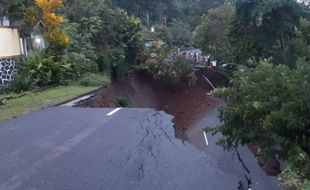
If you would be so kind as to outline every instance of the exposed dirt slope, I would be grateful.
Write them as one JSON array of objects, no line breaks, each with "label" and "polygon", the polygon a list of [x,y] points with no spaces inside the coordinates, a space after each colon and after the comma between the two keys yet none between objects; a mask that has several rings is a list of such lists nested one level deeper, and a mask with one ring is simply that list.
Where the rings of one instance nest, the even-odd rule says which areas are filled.
[{"label": "exposed dirt slope", "polygon": [[[202,69],[197,71],[196,75],[198,79],[194,86],[189,86],[183,82],[176,84],[169,84],[154,79],[148,75],[139,73],[134,74],[123,79],[122,80],[114,81],[109,87],[98,92],[94,98],[83,102],[77,106],[88,107],[92,107],[96,108],[101,107],[117,107],[117,98],[126,98],[132,105],[132,107],[142,107],[155,108],[159,110],[163,110],[175,117],[175,121],[176,137],[181,139],[186,140],[186,136],[183,132],[189,127],[211,108],[217,104],[216,99],[208,96],[207,93],[213,89],[202,76],[206,76],[213,84],[216,87],[227,85],[229,81],[224,76],[213,70],[207,69]],[[270,175],[278,174],[279,166],[277,162],[263,162],[265,163],[260,163],[265,171]]]},{"label": "exposed dirt slope", "polygon": [[126,98],[132,105],[132,107],[150,107],[165,111],[170,114],[175,116],[176,122],[176,128],[181,129],[186,128],[199,116],[207,111],[209,107],[213,104],[213,100],[207,96],[207,92],[211,91],[212,88],[201,75],[207,76],[214,86],[222,86],[228,83],[228,80],[220,74],[213,70],[207,69],[202,69],[197,72],[197,83],[193,86],[189,86],[184,82],[180,82],[176,84],[168,84],[161,81],[155,80],[150,76],[145,74],[137,73],[127,77],[121,80],[115,81],[109,87],[98,92],[96,96],[91,100],[82,103],[82,106],[91,107],[117,107],[117,98]]}]

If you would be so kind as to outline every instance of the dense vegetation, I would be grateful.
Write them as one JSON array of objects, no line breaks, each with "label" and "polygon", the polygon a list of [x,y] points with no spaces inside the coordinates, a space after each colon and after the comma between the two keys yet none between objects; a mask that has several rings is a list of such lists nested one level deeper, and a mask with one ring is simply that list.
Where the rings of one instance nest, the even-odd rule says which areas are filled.
[{"label": "dense vegetation", "polygon": [[309,23],[308,19],[309,7],[294,0],[279,0],[275,1],[261,0],[248,1],[244,0],[238,0],[210,10],[202,16],[200,23],[195,30],[195,40],[197,45],[217,59],[225,66],[234,65],[231,69],[236,68],[242,64],[246,69],[238,70],[234,73],[230,87],[215,90],[215,94],[227,98],[228,105],[220,110],[220,118],[223,124],[212,131],[215,133],[220,132],[225,134],[219,143],[229,149],[241,144],[245,145],[252,142],[260,146],[256,153],[260,160],[267,161],[271,159],[287,161],[288,167],[282,175],[286,184],[292,188],[301,189],[309,189],[310,167],[309,151],[310,147],[310,135],[309,110],[310,106],[309,91],[309,75],[310,71],[309,62]]},{"label": "dense vegetation", "polygon": [[[289,166],[282,175],[283,180],[288,180],[288,185],[296,189],[309,188],[310,168],[310,128],[309,124],[310,102],[309,96],[310,72],[310,26],[308,1],[283,0],[162,0],[49,0],[11,0],[1,11],[12,19],[22,20],[33,29],[39,20],[43,20],[46,26],[42,31],[49,42],[48,49],[34,54],[23,60],[22,67],[11,88],[14,92],[28,90],[36,86],[40,87],[53,84],[68,84],[82,77],[81,84],[90,85],[97,79],[93,73],[119,78],[134,69],[141,69],[150,72],[154,77],[170,81],[187,80],[191,85],[196,79],[186,60],[172,58],[167,55],[178,48],[198,47],[206,54],[209,54],[223,66],[231,66],[227,69],[232,82],[229,87],[216,90],[216,94],[227,99],[228,105],[220,111],[220,115],[223,125],[216,128],[213,132],[222,132],[224,136],[220,143],[228,149],[241,144],[256,143],[261,146],[257,155],[261,159],[283,159]],[[143,43],[148,40],[157,42],[150,48],[146,48]],[[156,31],[149,31],[153,25]]]}]

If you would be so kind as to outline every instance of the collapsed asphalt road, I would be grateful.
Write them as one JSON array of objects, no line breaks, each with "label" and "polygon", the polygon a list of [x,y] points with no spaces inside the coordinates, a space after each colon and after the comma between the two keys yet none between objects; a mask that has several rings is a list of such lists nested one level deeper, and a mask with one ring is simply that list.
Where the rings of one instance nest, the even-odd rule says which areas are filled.
[{"label": "collapsed asphalt road", "polygon": [[57,189],[66,190],[99,190],[103,189],[120,190],[126,189],[130,190],[175,189],[180,190],[197,189],[218,190],[237,189],[239,177],[220,168],[215,158],[200,151],[192,145],[175,138],[170,115],[150,109],[124,109],[112,111],[114,109],[98,109],[55,107],[39,111],[10,121],[0,127],[0,190],[53,190]]},{"label": "collapsed asphalt road", "polygon": [[241,146],[229,151],[225,151],[222,147],[216,144],[221,137],[220,133],[214,136],[208,133],[205,136],[202,132],[204,128],[211,128],[220,125],[220,121],[218,117],[219,112],[218,111],[220,107],[225,105],[225,103],[222,99],[218,98],[212,98],[215,103],[213,107],[205,114],[201,118],[201,119],[192,126],[186,131],[186,134],[188,141],[206,154],[210,156],[217,161],[218,166],[226,173],[232,174],[236,176],[240,179],[239,188],[242,190],[251,188],[253,190],[280,190],[282,189],[279,185],[276,177],[268,176],[264,171],[259,165],[257,159],[251,152],[247,146]]},{"label": "collapsed asphalt road", "polygon": [[246,147],[241,147],[234,151],[223,151],[221,147],[215,144],[220,136],[212,136],[208,134],[206,140],[202,131],[202,127],[213,127],[219,124],[217,117],[218,109],[223,103],[220,99],[215,99],[218,103],[198,122],[186,131],[190,143],[184,142],[176,138],[171,116],[153,109],[105,109],[58,107],[45,109],[10,121],[0,127],[0,190],[49,190],[60,189],[64,190],[107,189],[115,190],[132,189],[186,189],[227,190],[248,189],[249,185],[255,190],[276,190],[281,189],[274,177],[267,176],[259,166],[256,159]]}]

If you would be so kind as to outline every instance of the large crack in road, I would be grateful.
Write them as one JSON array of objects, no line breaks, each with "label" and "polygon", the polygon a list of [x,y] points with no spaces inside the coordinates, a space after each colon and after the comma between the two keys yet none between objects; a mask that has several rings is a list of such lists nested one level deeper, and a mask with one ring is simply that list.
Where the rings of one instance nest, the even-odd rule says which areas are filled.
[{"label": "large crack in road", "polygon": [[218,113],[219,108],[225,105],[224,99],[217,98],[213,98],[216,103],[210,110],[206,113],[194,124],[186,131],[187,138],[190,143],[196,146],[196,147],[217,160],[220,168],[226,172],[231,173],[239,177],[238,185],[238,189],[243,190],[243,189],[262,190],[269,189],[275,190],[282,189],[278,184],[276,177],[268,176],[259,165],[255,157],[248,148],[247,146],[243,146],[235,147],[231,150],[224,150],[221,146],[217,145],[218,140],[221,138],[221,134],[214,135],[208,134],[208,145],[205,144],[203,133],[203,129],[207,127],[210,128],[215,127],[221,124],[221,123],[218,117],[219,111]]}]

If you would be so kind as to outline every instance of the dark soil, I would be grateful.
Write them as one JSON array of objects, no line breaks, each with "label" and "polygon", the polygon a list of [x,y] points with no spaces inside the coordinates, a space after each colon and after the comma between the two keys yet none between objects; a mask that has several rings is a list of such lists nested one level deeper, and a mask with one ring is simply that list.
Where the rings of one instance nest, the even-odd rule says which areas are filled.
[{"label": "dark soil", "polygon": [[196,84],[190,87],[185,81],[172,84],[167,84],[166,82],[155,80],[150,76],[144,73],[136,73],[117,81],[114,81],[109,87],[98,92],[96,96],[92,99],[82,103],[80,106],[91,107],[117,107],[118,99],[125,99],[130,103],[132,107],[143,107],[154,108],[158,110],[162,110],[174,116],[175,116],[175,127],[179,130],[185,129],[191,125],[199,116],[207,111],[215,102],[206,94],[212,90],[212,88],[203,77],[204,74],[216,87],[227,85],[229,80],[216,71],[211,69],[202,69],[196,72],[197,80]]}]

